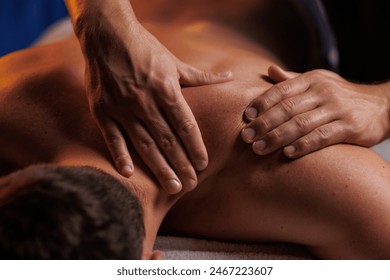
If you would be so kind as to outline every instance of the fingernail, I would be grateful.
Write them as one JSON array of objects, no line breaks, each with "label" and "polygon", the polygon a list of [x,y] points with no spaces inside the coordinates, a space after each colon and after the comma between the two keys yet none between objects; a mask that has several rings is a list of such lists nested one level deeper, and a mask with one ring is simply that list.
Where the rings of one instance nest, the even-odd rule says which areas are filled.
[{"label": "fingernail", "polygon": [[186,189],[184,190],[189,191],[195,188],[197,184],[196,180],[195,180],[192,178],[187,178],[183,180],[182,179],[183,189]]},{"label": "fingernail", "polygon": [[123,176],[128,178],[129,176],[130,178],[133,173],[133,169],[128,165],[126,165],[122,167],[121,171],[120,171]]},{"label": "fingernail", "polygon": [[258,112],[256,108],[252,107],[248,107],[245,111],[245,117],[249,120],[253,120],[258,116]]},{"label": "fingernail", "polygon": [[288,146],[284,148],[284,152],[287,157],[293,156],[296,151],[296,147],[292,145],[291,145],[289,146]]},{"label": "fingernail", "polygon": [[261,141],[257,141],[253,144],[254,146],[255,151],[261,152],[265,149],[266,145],[266,142],[263,140],[259,140]]},{"label": "fingernail", "polygon": [[245,128],[243,131],[243,135],[242,135],[244,139],[244,140],[251,141],[255,138],[256,134],[255,130],[252,128]]},{"label": "fingernail", "polygon": [[166,182],[165,186],[168,192],[172,194],[175,194],[180,192],[182,188],[181,184],[178,180],[174,179],[173,179]]},{"label": "fingernail", "polygon": [[207,161],[203,160],[195,160],[194,162],[194,166],[196,170],[200,171],[206,168],[207,166]]}]

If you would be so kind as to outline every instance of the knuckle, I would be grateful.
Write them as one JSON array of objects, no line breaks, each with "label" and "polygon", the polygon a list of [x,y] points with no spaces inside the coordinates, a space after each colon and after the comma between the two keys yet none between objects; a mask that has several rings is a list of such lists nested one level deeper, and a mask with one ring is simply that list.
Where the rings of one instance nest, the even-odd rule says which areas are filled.
[{"label": "knuckle", "polygon": [[281,138],[282,140],[283,134],[283,133],[281,129],[277,128],[275,129],[271,132],[269,134],[269,138],[271,139],[271,143],[274,142],[280,142]]},{"label": "knuckle", "polygon": [[259,99],[256,104],[253,104],[258,107],[258,111],[263,112],[267,110],[267,109],[272,107],[273,103],[270,98],[264,96]]},{"label": "knuckle", "polygon": [[122,153],[122,154],[117,155],[114,160],[115,160],[115,164],[118,166],[119,165],[126,164],[131,159],[129,155],[127,154]]},{"label": "knuckle", "polygon": [[277,90],[283,95],[287,94],[291,92],[292,88],[291,84],[288,82],[281,82],[283,83],[279,83],[275,85]]},{"label": "knuckle", "polygon": [[252,128],[257,132],[255,133],[264,133],[271,130],[272,127],[271,124],[270,120],[265,116],[259,116],[255,122],[255,124]]},{"label": "knuckle", "polygon": [[325,101],[328,102],[332,102],[332,103],[334,107],[336,106],[343,105],[337,92],[334,88],[334,87],[330,82],[324,81],[320,83],[319,82],[316,88],[316,91],[318,95],[326,99]]},{"label": "knuckle", "polygon": [[200,78],[204,81],[211,81],[213,77],[212,77],[211,73],[205,71],[201,71],[200,74]]},{"label": "knuckle", "polygon": [[316,69],[318,70],[313,70],[308,72],[307,75],[308,78],[312,81],[321,81],[324,77],[325,73],[324,75],[324,70],[320,69]]},{"label": "knuckle", "polygon": [[161,75],[160,75],[154,70],[152,70],[145,76],[141,79],[143,82],[147,81],[148,83],[152,85],[156,85],[160,84],[161,80]]},{"label": "knuckle", "polygon": [[149,152],[151,150],[156,148],[155,142],[154,141],[150,139],[142,138],[143,139],[139,139],[138,142],[139,149],[144,152]]},{"label": "knuckle", "polygon": [[153,72],[149,74],[148,79],[149,86],[154,90],[167,92],[168,91],[173,87],[173,83],[172,79],[160,74],[160,75],[154,72]]},{"label": "knuckle", "polygon": [[284,111],[291,117],[294,113],[296,110],[297,105],[295,101],[291,98],[289,99],[282,100],[280,104]]},{"label": "knuckle", "polygon": [[326,82],[323,82],[319,83],[317,88],[316,89],[317,93],[321,96],[325,96],[329,97],[330,94],[331,96],[332,91],[330,90],[331,88]]},{"label": "knuckle", "polygon": [[310,137],[306,136],[307,137],[304,137],[297,141],[297,145],[299,148],[299,150],[303,152],[303,151],[307,151],[311,150],[312,145],[312,141]]},{"label": "knuckle", "polygon": [[310,119],[308,117],[304,116],[298,116],[300,117],[296,117],[294,121],[295,121],[295,124],[299,131],[304,132],[308,131],[307,130],[310,125]]},{"label": "knuckle", "polygon": [[158,74],[154,72],[153,71],[150,75],[149,73],[148,81],[151,87],[155,90],[162,90],[166,91],[172,88],[173,82],[171,81],[173,80],[168,77],[161,74]]},{"label": "knuckle", "polygon": [[107,134],[105,138],[106,140],[107,145],[111,147],[115,147],[119,145],[122,141],[122,140],[121,136],[113,134]]},{"label": "knuckle", "polygon": [[187,120],[187,121],[182,122],[179,127],[179,133],[186,136],[190,135],[194,132],[196,128],[196,124],[195,122],[191,120]]},{"label": "knuckle", "polygon": [[172,108],[176,108],[179,104],[179,97],[176,92],[174,86],[172,82],[171,85],[162,87],[160,91],[161,91],[162,94],[160,95],[159,96],[160,101],[166,106]]},{"label": "knuckle", "polygon": [[168,135],[161,138],[160,141],[161,148],[165,150],[169,150],[177,146],[177,140],[175,136],[171,135]]},{"label": "knuckle", "polygon": [[[373,139],[371,134],[367,133],[366,134],[367,130],[365,128],[360,130],[353,126],[349,124],[346,124],[341,127],[337,127],[336,131],[334,132],[338,134],[336,135],[342,135],[342,136],[339,140],[339,142],[343,142],[356,143],[356,139]],[[373,143],[374,146],[377,143]],[[367,146],[371,146],[373,145],[369,145]]]},{"label": "knuckle", "polygon": [[258,123],[260,127],[261,130],[264,131],[269,131],[269,130],[272,126],[272,125],[269,119],[265,116],[260,116],[258,119]]},{"label": "knuckle", "polygon": [[327,144],[328,143],[331,136],[331,132],[329,128],[323,127],[321,127],[316,129],[316,133],[317,133],[320,145],[323,146]]},{"label": "knuckle", "polygon": [[320,77],[322,79],[326,78],[327,79],[336,79],[340,77],[340,75],[334,72],[324,69],[319,69],[315,70],[319,78]]},{"label": "knuckle", "polygon": [[164,78],[159,80],[159,86],[163,89],[164,89],[165,92],[171,92],[173,88],[173,81],[171,79],[167,78]]}]

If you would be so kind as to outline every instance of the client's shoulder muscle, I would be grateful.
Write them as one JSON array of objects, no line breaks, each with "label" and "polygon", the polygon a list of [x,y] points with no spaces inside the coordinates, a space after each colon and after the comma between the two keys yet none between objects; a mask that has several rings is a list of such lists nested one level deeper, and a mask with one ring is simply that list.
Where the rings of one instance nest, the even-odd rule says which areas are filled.
[{"label": "client's shoulder muscle", "polygon": [[[44,156],[49,148],[50,143],[55,144],[60,136],[59,131],[66,115],[70,113],[65,114],[66,110],[74,110],[75,106],[71,106],[71,97],[65,97],[65,93],[81,94],[82,84],[82,69],[74,60],[78,57],[76,51],[72,52],[70,43],[65,42],[23,50],[4,56],[0,60],[0,160],[3,166],[21,167],[28,163],[36,162],[37,155],[45,160]],[[64,53],[70,58],[63,57]],[[63,51],[68,48],[68,52]]]},{"label": "client's shoulder muscle", "polygon": [[243,114],[248,104],[258,95],[264,92],[270,86],[263,80],[259,78],[247,80],[238,79],[230,82],[213,85],[198,87],[184,88],[183,91],[185,98],[194,114],[201,131],[203,139],[209,154],[209,167],[207,170],[215,170],[233,162],[235,157],[240,154],[242,149],[250,149],[250,146],[243,143],[240,136],[241,131],[245,125]]}]

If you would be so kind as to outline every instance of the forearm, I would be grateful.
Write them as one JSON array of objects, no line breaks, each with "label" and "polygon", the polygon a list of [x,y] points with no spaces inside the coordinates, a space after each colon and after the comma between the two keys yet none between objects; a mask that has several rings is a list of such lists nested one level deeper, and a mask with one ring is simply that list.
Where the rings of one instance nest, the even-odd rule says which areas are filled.
[{"label": "forearm", "polygon": [[138,24],[138,21],[129,0],[117,0],[113,1],[103,0],[64,0],[73,24],[76,35],[80,38],[85,30],[86,29],[93,30],[98,26],[100,27],[105,24],[111,25],[114,30],[118,30],[118,32],[126,30],[129,32],[132,28]]},{"label": "forearm", "polygon": [[386,105],[387,109],[387,113],[388,117],[387,120],[384,120],[388,126],[388,129],[386,134],[386,138],[390,138],[390,82],[387,82],[383,83],[371,86],[375,88],[375,90],[374,92],[383,99],[383,101]]}]

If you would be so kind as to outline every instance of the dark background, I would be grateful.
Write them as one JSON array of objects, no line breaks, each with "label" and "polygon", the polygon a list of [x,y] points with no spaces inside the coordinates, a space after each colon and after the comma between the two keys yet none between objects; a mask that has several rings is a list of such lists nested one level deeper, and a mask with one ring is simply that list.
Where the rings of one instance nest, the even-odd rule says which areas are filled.
[{"label": "dark background", "polygon": [[390,0],[323,0],[329,16],[330,21],[334,30],[338,43],[340,58],[340,74],[344,77],[353,80],[363,82],[376,82],[390,79]]},{"label": "dark background", "polygon": [[[326,8],[337,39],[340,55],[340,74],[347,79],[362,82],[372,82],[390,79],[390,0],[322,0]],[[33,42],[45,27],[58,19],[67,15],[63,0],[0,0],[0,56],[15,50],[26,47]]]}]

